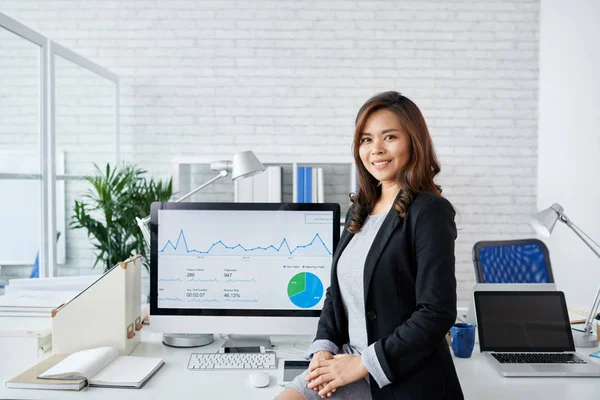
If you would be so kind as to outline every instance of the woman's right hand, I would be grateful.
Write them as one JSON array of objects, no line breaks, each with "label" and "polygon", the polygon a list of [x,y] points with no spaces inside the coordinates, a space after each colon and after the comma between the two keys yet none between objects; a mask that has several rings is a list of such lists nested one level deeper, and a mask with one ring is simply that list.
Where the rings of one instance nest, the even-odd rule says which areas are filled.
[{"label": "woman's right hand", "polygon": [[[311,361],[308,368],[308,372],[309,374],[314,371],[317,367],[319,360],[325,360],[334,359],[334,355],[330,352],[326,351],[319,351],[314,353]],[[314,390],[319,391],[325,387],[326,383],[314,388]],[[329,398],[334,391],[335,393],[335,388],[332,392],[328,393]]]}]

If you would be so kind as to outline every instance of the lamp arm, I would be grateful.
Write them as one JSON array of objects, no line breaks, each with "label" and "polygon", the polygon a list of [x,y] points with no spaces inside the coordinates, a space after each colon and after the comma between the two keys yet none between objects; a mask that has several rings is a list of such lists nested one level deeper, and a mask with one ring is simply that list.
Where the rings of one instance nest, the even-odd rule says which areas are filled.
[{"label": "lamp arm", "polygon": [[150,243],[150,233],[149,228],[150,216],[141,219],[137,217],[136,216],[136,221],[139,228],[142,233],[147,249],[150,249],[151,244]]},{"label": "lamp arm", "polygon": [[566,216],[562,215],[561,218],[565,224],[575,232],[579,237],[594,253],[600,259],[600,252],[589,243],[591,241],[595,245],[600,248],[600,246],[594,241],[578,227],[573,223]]},{"label": "lamp arm", "polygon": [[[149,224],[152,216],[148,216],[142,219],[136,217],[136,221],[143,235],[145,244],[149,250],[151,246]],[[219,179],[227,176],[228,172],[225,170],[221,170],[218,175],[212,178],[208,181],[180,198],[173,202],[180,202],[186,199],[200,190],[211,184]]]},{"label": "lamp arm", "polygon": [[[560,215],[561,221],[563,221],[570,229],[574,231],[577,236],[590,248],[599,259],[600,257],[600,252],[591,245],[588,240],[595,244],[596,246],[600,247],[600,246],[581,230],[581,229],[571,222],[569,218],[568,218],[564,214]],[[585,323],[584,330],[586,334],[592,334],[592,322],[596,314],[598,307],[600,303],[600,287],[597,292],[593,303],[588,316]]]},{"label": "lamp arm", "polygon": [[173,202],[180,202],[186,199],[200,190],[218,180],[228,175],[228,172],[225,170],[221,170],[218,175],[208,181],[200,186],[176,200]]},{"label": "lamp arm", "polygon": [[600,303],[600,287],[597,292],[593,303],[591,308],[587,319],[586,320],[584,329],[586,334],[591,334],[592,332],[592,322],[595,317],[598,307]]}]

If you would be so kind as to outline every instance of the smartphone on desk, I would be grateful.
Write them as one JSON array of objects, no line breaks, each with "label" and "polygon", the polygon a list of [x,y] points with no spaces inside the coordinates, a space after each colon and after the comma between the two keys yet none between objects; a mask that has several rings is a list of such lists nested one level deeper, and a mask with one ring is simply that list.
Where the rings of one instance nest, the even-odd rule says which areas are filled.
[{"label": "smartphone on desk", "polygon": [[225,354],[232,353],[265,353],[266,351],[265,347],[263,346],[240,346],[238,347],[223,347],[219,348],[219,353],[227,353]]},{"label": "smartphone on desk", "polygon": [[295,378],[306,370],[310,366],[310,361],[302,360],[280,360],[278,368],[278,378],[277,382],[279,386],[284,386],[292,382]]}]

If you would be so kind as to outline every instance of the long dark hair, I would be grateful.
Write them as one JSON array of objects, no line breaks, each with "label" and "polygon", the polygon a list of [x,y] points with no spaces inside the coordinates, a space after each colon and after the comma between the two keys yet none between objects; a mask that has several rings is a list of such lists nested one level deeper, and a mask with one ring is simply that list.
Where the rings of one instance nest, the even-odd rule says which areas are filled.
[{"label": "long dark hair", "polygon": [[424,117],[416,104],[406,97],[395,91],[389,91],[375,95],[364,104],[359,111],[356,119],[353,146],[353,153],[358,172],[358,190],[356,194],[351,194],[351,219],[347,229],[352,233],[359,232],[364,222],[380,195],[380,190],[378,182],[367,170],[360,159],[359,151],[361,136],[366,122],[372,113],[378,110],[387,109],[397,115],[403,128],[409,136],[411,145],[410,158],[406,166],[397,174],[396,180],[401,189],[394,205],[394,209],[399,216],[404,218],[408,209],[416,195],[422,192],[431,192],[441,196],[441,188],[434,183],[434,178],[440,171],[440,167]]}]

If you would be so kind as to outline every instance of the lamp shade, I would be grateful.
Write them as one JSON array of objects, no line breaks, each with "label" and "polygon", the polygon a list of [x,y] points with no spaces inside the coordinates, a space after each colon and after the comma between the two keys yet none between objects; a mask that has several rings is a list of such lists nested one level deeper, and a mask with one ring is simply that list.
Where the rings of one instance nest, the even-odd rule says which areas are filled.
[{"label": "lamp shade", "polygon": [[557,220],[564,210],[563,207],[556,203],[550,207],[541,211],[534,215],[531,221],[530,220],[530,225],[540,234],[547,237],[550,235],[554,228]]},{"label": "lamp shade", "polygon": [[233,155],[232,164],[231,178],[234,180],[239,178],[252,176],[264,171],[265,167],[258,159],[252,151],[243,151]]}]

